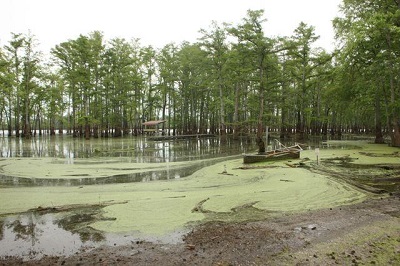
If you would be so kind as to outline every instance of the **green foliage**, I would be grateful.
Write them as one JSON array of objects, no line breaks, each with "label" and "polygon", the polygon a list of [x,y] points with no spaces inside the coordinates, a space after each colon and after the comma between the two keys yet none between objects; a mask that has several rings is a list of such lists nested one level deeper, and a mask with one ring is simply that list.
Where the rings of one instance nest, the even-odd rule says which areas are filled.
[{"label": "green foliage", "polygon": [[39,117],[49,125],[62,125],[74,132],[87,124],[98,127],[105,133],[115,130],[141,129],[143,120],[168,119],[167,126],[179,133],[201,133],[209,128],[213,134],[241,130],[247,133],[268,126],[290,131],[295,129],[301,132],[321,132],[322,128],[351,127],[357,123],[373,127],[371,120],[378,102],[385,105],[381,118],[394,122],[399,109],[399,80],[400,66],[398,58],[400,54],[400,10],[395,1],[383,0],[376,1],[344,0],[342,6],[343,16],[335,19],[334,24],[341,49],[331,54],[315,46],[319,37],[315,33],[315,28],[302,22],[293,32],[292,36],[267,37],[265,31],[266,20],[263,10],[249,10],[244,18],[237,25],[212,22],[209,28],[200,30],[201,35],[197,43],[168,44],[160,49],[149,46],[142,46],[138,40],[129,41],[118,38],[105,41],[102,32],[96,31],[58,44],[51,51],[52,61],[43,63],[40,54],[36,51],[33,35],[13,34],[10,43],[0,50],[1,118],[5,117],[8,128],[21,129],[21,124],[28,128]]},{"label": "green foliage", "polygon": [[[386,118],[388,130],[396,133],[392,135],[392,143],[396,146],[400,145],[400,139],[396,140],[394,136],[399,129],[399,122],[400,115],[397,106],[400,94],[399,78],[400,34],[400,6],[398,1],[381,0],[377,1],[344,0],[342,7],[343,17],[336,18],[334,23],[338,38],[342,43],[343,47],[337,58],[340,65],[342,88],[347,87],[347,93],[342,91],[340,100],[353,99],[347,110],[353,113],[366,113],[361,123],[370,123],[370,117],[375,115],[375,120],[380,121],[382,117],[379,107],[384,104],[386,112],[382,115]],[[375,105],[375,110],[370,107]]]}]

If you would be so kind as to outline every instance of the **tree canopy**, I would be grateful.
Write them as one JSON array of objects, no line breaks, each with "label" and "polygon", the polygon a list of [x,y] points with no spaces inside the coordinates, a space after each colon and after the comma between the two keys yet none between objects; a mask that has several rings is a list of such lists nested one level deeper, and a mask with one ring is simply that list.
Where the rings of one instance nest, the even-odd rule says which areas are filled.
[{"label": "tree canopy", "polygon": [[53,134],[66,132],[76,137],[95,138],[144,133],[142,122],[150,120],[165,120],[163,134],[192,134],[203,133],[243,135],[254,134],[261,136],[266,126],[273,130],[279,131],[282,138],[294,133],[302,138],[310,134],[375,133],[377,142],[382,142],[384,134],[390,134],[392,145],[400,146],[400,84],[399,80],[400,30],[400,0],[363,1],[359,0],[344,0],[341,6],[342,15],[334,20],[338,49],[330,53],[314,44],[318,39],[314,26],[301,22],[291,36],[267,37],[265,26],[268,22],[263,10],[249,10],[246,16],[236,25],[211,22],[209,29],[201,29],[198,42],[169,43],[160,49],[149,46],[143,46],[138,39],[128,40],[117,38],[106,40],[102,32],[97,31],[60,43],[51,49],[51,58],[47,59],[38,51],[35,38],[32,34],[12,34],[9,43],[0,48],[0,118],[3,131],[15,136],[28,138],[46,132]]}]

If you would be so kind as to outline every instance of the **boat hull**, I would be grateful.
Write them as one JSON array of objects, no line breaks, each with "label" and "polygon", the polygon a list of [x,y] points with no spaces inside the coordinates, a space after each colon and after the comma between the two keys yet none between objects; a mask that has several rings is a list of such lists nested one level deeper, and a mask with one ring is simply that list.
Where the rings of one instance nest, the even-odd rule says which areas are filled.
[{"label": "boat hull", "polygon": [[243,162],[246,164],[253,163],[270,161],[281,160],[292,159],[296,159],[300,158],[300,151],[298,150],[289,150],[285,151],[275,151],[269,152],[265,154],[245,154],[243,158]]}]

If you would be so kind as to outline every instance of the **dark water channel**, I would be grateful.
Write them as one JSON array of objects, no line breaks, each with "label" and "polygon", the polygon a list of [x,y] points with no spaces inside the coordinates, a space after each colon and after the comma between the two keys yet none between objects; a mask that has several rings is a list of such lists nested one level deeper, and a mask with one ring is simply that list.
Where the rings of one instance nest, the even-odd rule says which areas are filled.
[{"label": "dark water channel", "polygon": [[[102,164],[110,162],[135,163],[148,163],[156,165],[160,163],[179,162],[190,162],[190,164],[179,168],[161,169],[151,169],[137,173],[130,173],[128,168],[127,173],[95,178],[82,175],[78,178],[24,178],[4,175],[0,173],[0,186],[14,187],[19,186],[73,186],[136,182],[156,180],[165,180],[185,177],[204,167],[236,156],[240,157],[244,153],[257,151],[256,141],[246,138],[235,140],[228,137],[223,140],[217,137],[158,141],[152,141],[144,137],[106,138],[86,140],[65,135],[57,135],[50,137],[38,137],[28,140],[4,137],[0,139],[0,158],[52,158],[63,159],[57,163],[72,164]],[[316,147],[327,148],[341,148],[323,146],[320,137],[306,141],[310,148]],[[293,145],[296,140],[289,140],[282,143],[286,145]],[[270,148],[275,139],[270,138]],[[91,159],[89,162],[84,159]]]},{"label": "dark water channel", "polygon": [[98,158],[127,157],[132,159],[132,162],[141,163],[151,163],[172,162],[205,159],[232,155],[244,152],[248,150],[256,150],[255,143],[250,143],[246,140],[232,140],[230,137],[223,140],[217,137],[188,139],[157,141],[148,140],[144,137],[106,138],[86,140],[78,138],[73,138],[68,135],[58,135],[53,137],[33,138],[30,140],[11,138],[0,138],[0,157],[8,158],[17,157],[41,157],[64,158]]},{"label": "dark water channel", "polygon": [[150,163],[155,165],[161,163],[191,161],[190,165],[179,168],[143,171],[139,173],[131,173],[95,178],[87,178],[83,175],[78,179],[21,178],[17,177],[2,175],[0,181],[0,185],[7,186],[19,186],[84,185],[119,183],[136,182],[186,177],[202,167],[236,156],[240,156],[244,152],[256,150],[255,143],[250,143],[246,140],[233,140],[229,138],[222,140],[216,137],[205,138],[158,141],[150,141],[143,137],[136,137],[97,139],[86,140],[73,138],[66,135],[58,135],[53,137],[35,138],[28,140],[9,138],[1,138],[0,157],[7,158],[62,158],[65,164],[85,164],[85,159],[94,159],[87,163],[93,164],[95,159],[99,163],[105,163],[111,159],[116,162],[141,163]]}]

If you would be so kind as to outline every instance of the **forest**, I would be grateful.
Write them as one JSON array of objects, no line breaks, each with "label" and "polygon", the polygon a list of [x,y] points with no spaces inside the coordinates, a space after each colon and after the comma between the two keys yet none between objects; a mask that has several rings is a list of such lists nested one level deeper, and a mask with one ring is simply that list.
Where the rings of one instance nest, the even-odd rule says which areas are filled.
[{"label": "forest", "polygon": [[121,38],[106,40],[100,30],[61,43],[52,48],[47,58],[38,48],[38,41],[32,33],[11,33],[11,40],[0,48],[0,119],[2,134],[29,139],[37,135],[63,133],[84,138],[117,137],[129,134],[137,135],[143,133],[143,122],[153,120],[164,120],[162,134],[197,134],[208,133],[220,135],[232,134],[236,138],[243,135],[255,134],[261,136],[266,126],[284,138],[293,134],[305,139],[308,135],[375,134],[375,143],[383,143],[385,136],[390,136],[391,146],[400,146],[400,0],[344,0],[341,6],[341,14],[332,21],[336,36],[336,50],[329,52],[316,46],[317,37],[314,26],[300,23],[291,36],[266,37],[268,21],[263,10],[248,10],[246,16],[236,25],[212,22],[208,29],[201,29],[198,41],[194,43],[184,42],[180,44],[170,43],[159,49],[141,44],[139,39],[128,40]]}]

